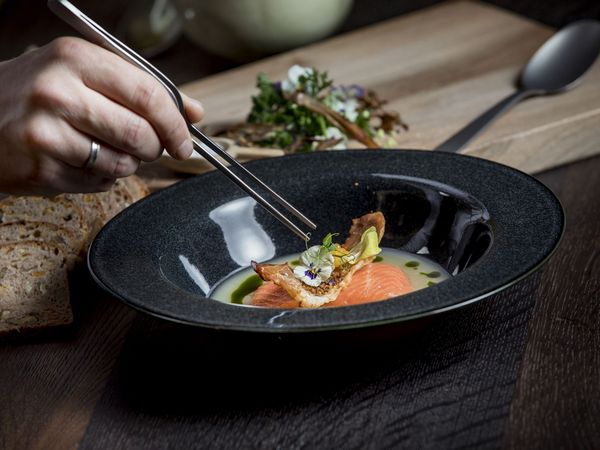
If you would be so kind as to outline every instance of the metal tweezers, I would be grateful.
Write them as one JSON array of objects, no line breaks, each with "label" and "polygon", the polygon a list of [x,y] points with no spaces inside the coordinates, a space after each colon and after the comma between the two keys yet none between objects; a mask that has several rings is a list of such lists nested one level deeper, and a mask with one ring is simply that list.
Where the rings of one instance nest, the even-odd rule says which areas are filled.
[{"label": "metal tweezers", "polygon": [[48,0],[48,6],[50,10],[92,42],[118,55],[153,76],[170,94],[187,124],[192,137],[194,149],[208,161],[253,198],[270,213],[305,241],[309,241],[309,235],[303,231],[273,206],[229,168],[220,158],[224,160],[242,174],[246,176],[266,191],[280,204],[311,229],[315,229],[316,225],[294,207],[237,161],[223,149],[187,120],[184,104],[180,92],[172,81],[146,60],[113,36],[84,14],[67,0]]}]

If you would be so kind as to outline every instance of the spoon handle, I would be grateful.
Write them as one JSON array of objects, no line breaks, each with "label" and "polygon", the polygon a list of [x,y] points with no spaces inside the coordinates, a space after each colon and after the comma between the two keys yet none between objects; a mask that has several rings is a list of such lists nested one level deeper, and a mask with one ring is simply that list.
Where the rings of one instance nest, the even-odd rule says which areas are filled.
[{"label": "spoon handle", "polygon": [[475,119],[455,134],[434,149],[438,151],[451,152],[458,152],[472,139],[482,131],[496,118],[515,104],[529,95],[532,95],[528,91],[518,90],[502,100]]}]

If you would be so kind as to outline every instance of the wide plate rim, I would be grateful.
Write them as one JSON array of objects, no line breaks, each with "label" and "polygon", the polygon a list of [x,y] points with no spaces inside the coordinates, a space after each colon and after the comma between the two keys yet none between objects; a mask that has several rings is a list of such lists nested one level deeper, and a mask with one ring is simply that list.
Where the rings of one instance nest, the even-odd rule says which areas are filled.
[{"label": "wide plate rim", "polygon": [[[527,270],[520,273],[515,277],[500,285],[496,286],[481,294],[449,305],[417,313],[382,319],[375,318],[351,323],[305,326],[294,325],[268,326],[264,323],[254,324],[250,326],[239,323],[218,324],[193,320],[188,320],[168,314],[158,312],[152,308],[148,308],[107,284],[94,268],[94,256],[100,237],[116,223],[129,213],[125,210],[110,221],[96,237],[90,247],[87,257],[87,265],[92,278],[106,291],[121,301],[137,310],[165,320],[182,324],[212,329],[264,333],[298,333],[367,328],[395,323],[403,322],[436,315],[463,307],[489,297],[506,289],[530,275],[544,265],[557,249],[564,234],[566,220],[563,208],[559,200],[551,190],[537,179],[517,169],[495,162],[468,155],[458,154],[444,154],[454,158],[466,158],[491,167],[498,167],[523,177],[541,188],[555,202],[556,210],[560,216],[560,229],[548,252]],[[168,195],[174,190],[181,189],[180,184],[197,182],[197,178],[211,176],[211,172],[184,180],[158,192],[152,194],[149,198]],[[416,154],[428,154],[428,151],[412,149],[387,149],[383,150],[345,150],[344,152],[358,154],[369,152],[400,152]],[[274,159],[275,160],[311,157],[304,155],[290,155]],[[271,160],[262,160],[248,163],[248,167],[264,164]],[[294,310],[267,310],[276,315]],[[235,306],[222,304],[224,308],[244,309]],[[426,289],[428,291],[439,289],[440,285]],[[436,151],[435,155],[445,155]],[[132,208],[142,207],[138,204]]]}]

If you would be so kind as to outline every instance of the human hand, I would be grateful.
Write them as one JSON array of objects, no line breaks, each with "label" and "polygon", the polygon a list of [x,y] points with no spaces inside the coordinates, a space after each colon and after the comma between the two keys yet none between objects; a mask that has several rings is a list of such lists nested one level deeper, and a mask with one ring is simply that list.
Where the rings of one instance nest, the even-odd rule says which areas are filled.
[{"label": "human hand", "polygon": [[[11,193],[52,195],[63,192],[90,192],[108,190],[116,178],[128,176],[137,171],[140,161],[152,161],[159,157],[164,148],[174,158],[185,159],[194,151],[186,123],[166,90],[153,77],[108,51],[78,38],[60,38],[43,47],[11,60],[0,62],[0,192]],[[184,95],[184,102],[189,121],[198,122],[203,118],[202,105]],[[91,169],[85,169],[90,153],[92,139],[101,146],[96,162]]]}]

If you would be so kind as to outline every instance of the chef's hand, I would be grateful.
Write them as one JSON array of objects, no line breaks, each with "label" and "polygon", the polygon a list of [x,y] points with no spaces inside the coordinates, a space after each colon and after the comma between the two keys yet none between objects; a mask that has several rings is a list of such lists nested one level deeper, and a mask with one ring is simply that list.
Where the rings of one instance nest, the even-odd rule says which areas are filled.
[{"label": "chef's hand", "polygon": [[[77,38],[60,38],[43,47],[11,60],[0,62],[0,192],[8,193],[53,195],[62,192],[89,192],[107,190],[117,178],[134,174],[141,161],[152,161],[159,157],[164,147],[171,156],[180,159],[188,158],[192,152],[192,144],[185,122],[168,93],[154,78],[109,51]],[[184,96],[187,115],[192,122],[200,121],[203,116],[202,105]],[[92,140],[101,145],[94,166],[89,168]]]}]

